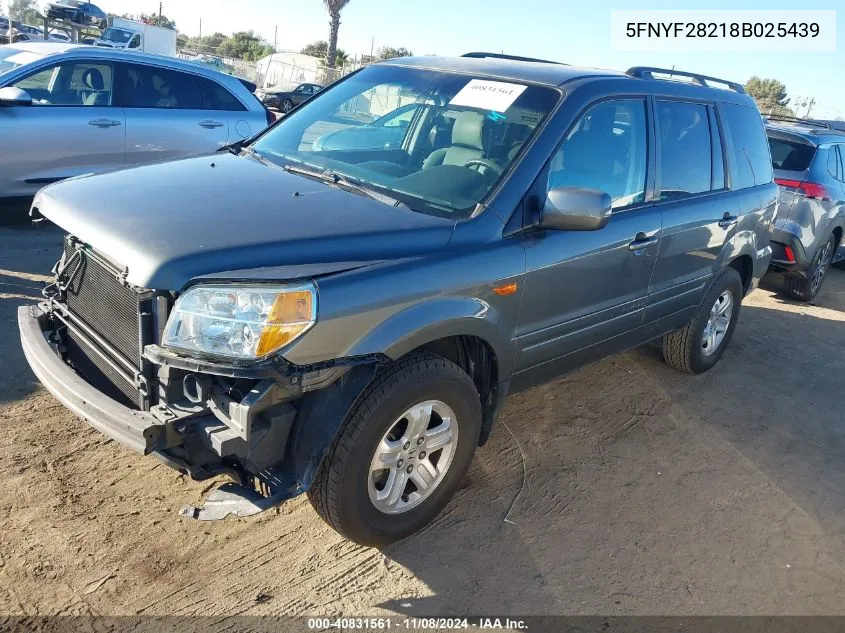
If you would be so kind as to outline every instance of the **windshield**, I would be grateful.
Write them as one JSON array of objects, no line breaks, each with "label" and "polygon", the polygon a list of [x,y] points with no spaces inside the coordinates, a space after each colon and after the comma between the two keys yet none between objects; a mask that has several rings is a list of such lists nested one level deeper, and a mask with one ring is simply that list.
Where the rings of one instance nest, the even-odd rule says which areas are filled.
[{"label": "windshield", "polygon": [[58,0],[57,4],[70,7],[78,7],[86,3],[81,0]]},{"label": "windshield", "polygon": [[298,164],[344,176],[387,194],[419,212],[467,218],[504,174],[560,97],[554,89],[461,74],[388,65],[373,65],[307,101],[256,142],[252,148],[263,157],[279,165]]},{"label": "windshield", "polygon": [[40,55],[27,51],[25,51],[8,46],[2,46],[0,49],[0,75],[10,71],[23,65],[40,59]]},{"label": "windshield", "polygon": [[128,43],[134,34],[134,32],[129,30],[114,28],[108,28],[101,34],[100,38],[101,40],[121,44]]}]

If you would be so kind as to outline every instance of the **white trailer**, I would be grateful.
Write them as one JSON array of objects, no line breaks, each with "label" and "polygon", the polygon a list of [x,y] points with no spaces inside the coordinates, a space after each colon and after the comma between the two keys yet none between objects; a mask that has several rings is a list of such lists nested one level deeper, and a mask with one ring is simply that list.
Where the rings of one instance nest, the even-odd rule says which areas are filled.
[{"label": "white trailer", "polygon": [[174,57],[176,56],[176,42],[177,34],[175,30],[126,19],[115,17],[111,26],[104,30],[94,45],[104,47],[142,51],[150,53]]}]

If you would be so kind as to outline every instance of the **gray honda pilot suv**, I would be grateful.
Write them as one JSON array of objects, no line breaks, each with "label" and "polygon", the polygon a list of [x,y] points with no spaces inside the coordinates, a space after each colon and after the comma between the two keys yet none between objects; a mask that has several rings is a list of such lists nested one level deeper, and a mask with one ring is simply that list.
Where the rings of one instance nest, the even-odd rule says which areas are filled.
[{"label": "gray honda pilot suv", "polygon": [[[761,115],[739,85],[698,75],[639,67],[622,73],[476,52],[460,58],[409,58],[370,65],[326,89],[253,140],[210,155],[66,181],[40,191],[33,208],[69,233],[41,305],[19,308],[19,325],[24,351],[35,374],[56,397],[96,429],[199,480],[223,473],[235,480],[212,493],[203,507],[182,510],[199,519],[252,514],[306,491],[318,513],[336,530],[359,543],[382,544],[407,536],[433,520],[459,487],[477,447],[486,443],[506,397],[596,360],[661,337],[666,361],[683,372],[702,373],[717,364],[732,336],[743,299],[768,268],[777,190]],[[368,123],[410,103],[400,140],[386,145],[355,143],[359,149],[315,149],[317,137]]]}]

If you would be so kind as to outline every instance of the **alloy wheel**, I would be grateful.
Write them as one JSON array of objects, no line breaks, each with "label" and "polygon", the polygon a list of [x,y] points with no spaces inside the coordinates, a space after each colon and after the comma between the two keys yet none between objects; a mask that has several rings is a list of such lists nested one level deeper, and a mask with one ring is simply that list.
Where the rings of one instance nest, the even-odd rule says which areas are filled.
[{"label": "alloy wheel", "polygon": [[709,317],[702,336],[701,343],[702,352],[706,356],[712,355],[720,346],[725,338],[730,323],[733,310],[733,295],[729,290],[725,290],[717,299],[711,309]]},{"label": "alloy wheel", "polygon": [[442,482],[452,462],[458,440],[458,427],[456,415],[450,406],[439,400],[430,400],[413,405],[394,421],[379,443],[372,458],[368,474],[368,489],[370,500],[379,511],[388,514],[399,514],[407,511],[424,501]]},{"label": "alloy wheel", "polygon": [[810,289],[812,295],[816,294],[820,288],[826,272],[832,258],[833,252],[833,248],[831,240],[828,240],[820,254],[817,264],[813,272]]}]

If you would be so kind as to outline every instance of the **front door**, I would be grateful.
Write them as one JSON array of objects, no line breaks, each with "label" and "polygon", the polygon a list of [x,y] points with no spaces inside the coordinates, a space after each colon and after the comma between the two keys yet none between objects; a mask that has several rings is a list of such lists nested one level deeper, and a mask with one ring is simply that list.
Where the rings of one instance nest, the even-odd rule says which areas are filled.
[{"label": "front door", "polygon": [[602,102],[589,108],[571,130],[550,163],[547,187],[582,187],[608,192],[613,200],[613,213],[606,227],[595,231],[570,231],[543,229],[525,238],[527,276],[517,335],[514,387],[518,389],[544,380],[574,368],[600,355],[606,355],[630,345],[630,335],[642,324],[644,308],[661,238],[660,213],[646,198],[648,132],[646,102],[641,99],[622,99]]},{"label": "front door", "polygon": [[125,121],[123,109],[113,105],[113,65],[99,60],[67,60],[61,63],[35,70],[31,74],[7,84],[25,90],[33,99],[31,106],[0,107],[0,198],[31,197],[44,185],[70,177],[121,167],[123,163]]}]

